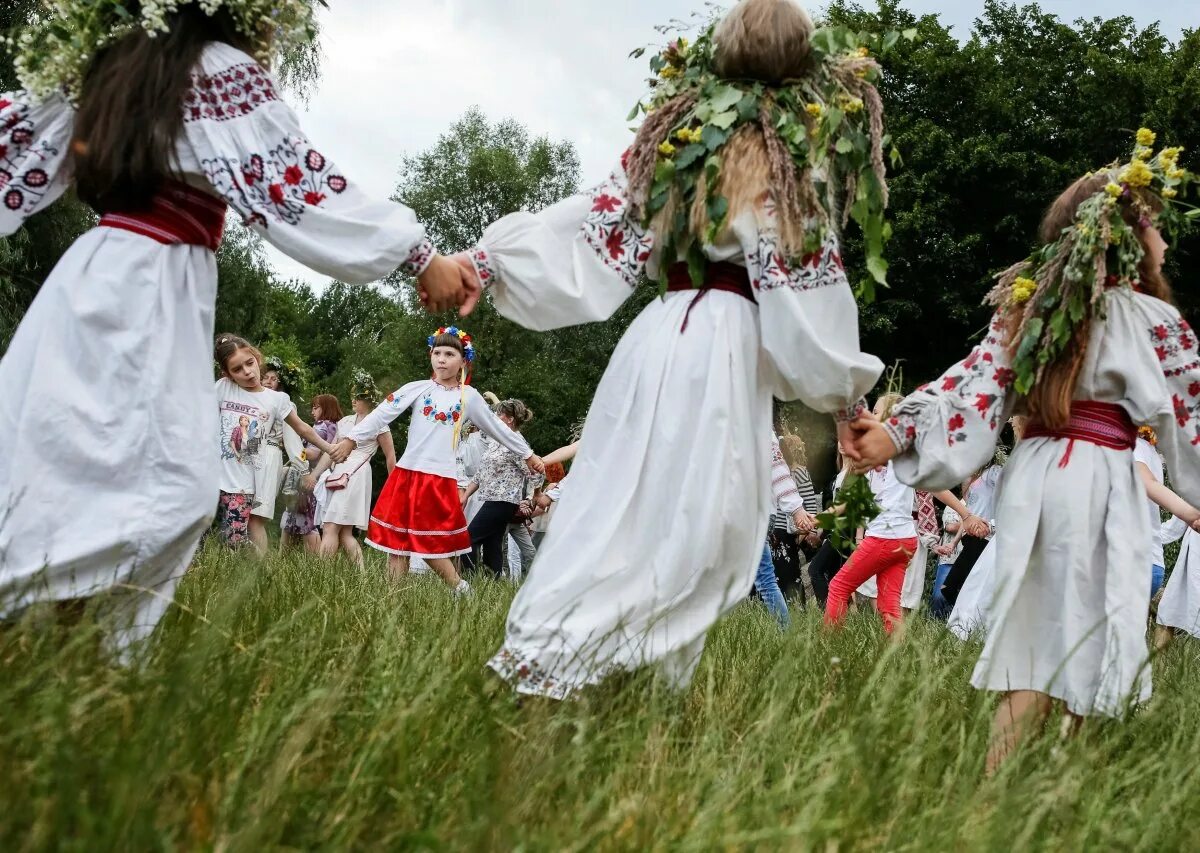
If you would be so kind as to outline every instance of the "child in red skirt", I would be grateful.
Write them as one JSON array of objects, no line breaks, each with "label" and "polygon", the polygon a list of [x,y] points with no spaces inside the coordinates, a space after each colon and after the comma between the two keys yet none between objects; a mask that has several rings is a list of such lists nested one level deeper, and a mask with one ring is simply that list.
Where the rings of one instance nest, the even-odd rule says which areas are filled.
[{"label": "child in red skirt", "polygon": [[523,438],[499,421],[478,391],[468,385],[468,366],[476,357],[470,336],[455,327],[442,328],[428,338],[433,377],[410,383],[389,395],[384,402],[354,428],[342,444],[368,443],[405,410],[413,411],[406,449],[387,481],[372,511],[366,543],[389,555],[389,570],[394,580],[408,573],[409,557],[420,556],[458,593],[470,588],[458,574],[452,559],[472,549],[458,490],[455,452],[464,419],[470,419],[481,431],[521,456],[532,471],[541,472],[544,466]]}]

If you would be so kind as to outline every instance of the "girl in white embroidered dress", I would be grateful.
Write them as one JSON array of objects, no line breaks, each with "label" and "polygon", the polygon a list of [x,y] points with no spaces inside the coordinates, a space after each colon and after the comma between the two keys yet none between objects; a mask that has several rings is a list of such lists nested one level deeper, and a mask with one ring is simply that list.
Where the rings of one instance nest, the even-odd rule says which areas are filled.
[{"label": "girl in white embroidered dress", "polygon": [[[616,670],[656,663],[671,682],[688,684],[712,623],[749,593],[774,507],[770,485],[771,401],[799,399],[819,411],[835,413],[856,408],[882,372],[881,362],[859,350],[857,311],[832,227],[822,247],[801,260],[787,261],[769,181],[770,169],[762,132],[748,127],[724,146],[721,194],[732,199],[727,227],[701,247],[711,275],[720,265],[744,285],[744,295],[720,290],[673,292],[653,301],[632,324],[613,354],[589,412],[577,459],[551,529],[510,612],[504,646],[490,664],[524,691],[559,698]],[[645,227],[628,190],[627,166],[660,140],[640,139],[602,185],[536,213],[513,213],[488,228],[471,256],[482,285],[490,286],[498,312],[530,329],[548,329],[607,319],[631,296],[637,284],[683,259],[664,256],[660,225]],[[743,0],[716,30],[720,62],[756,68],[766,82],[795,78],[806,74],[811,23],[803,9],[789,0]]]},{"label": "girl in white embroidered dress", "polygon": [[367,544],[389,555],[389,571],[394,580],[408,573],[410,557],[421,557],[455,592],[469,591],[469,585],[459,576],[452,558],[468,553],[472,547],[458,489],[455,442],[464,419],[469,419],[483,432],[522,458],[531,471],[540,471],[543,465],[523,438],[498,419],[478,391],[466,384],[466,349],[458,333],[446,331],[430,337],[431,378],[409,383],[391,394],[341,441],[342,449],[362,448],[406,410],[412,413],[406,449],[386,483],[371,513]]},{"label": "girl in white embroidered dress", "polygon": [[[115,41],[93,61],[77,112],[61,95],[38,101],[21,92],[0,95],[0,168],[9,175],[0,206],[0,236],[14,233],[25,219],[53,203],[72,182],[105,216],[104,225],[80,237],[43,285],[0,363],[0,429],[10,442],[0,461],[0,619],[35,602],[117,592],[104,603],[122,623],[114,640],[118,648],[149,634],[164,612],[218,501],[217,404],[210,371],[217,275],[214,252],[228,204],[252,230],[293,258],[325,274],[358,284],[380,279],[399,267],[420,277],[434,309],[457,301],[463,280],[457,268],[435,254],[413,212],[398,203],[368,199],[321,148],[308,141],[293,111],[278,97],[272,77],[243,49],[253,47],[222,8],[209,17],[193,2],[168,17],[169,32],[151,38],[141,29]],[[136,162],[121,151],[141,151]]]},{"label": "girl in white embroidered dress", "polygon": [[[1032,425],[1006,467],[996,504],[995,590],[986,643],[972,679],[973,686],[1005,693],[996,717],[987,767],[993,771],[1031,724],[1043,719],[1056,699],[1077,719],[1090,714],[1116,715],[1151,695],[1150,673],[1145,636],[1149,591],[1143,569],[1149,536],[1144,490],[1134,468],[1131,450],[1112,449],[1094,442],[1034,435]],[[1102,292],[1102,309],[1081,340],[1021,399],[1015,392],[1007,308],[999,309],[983,342],[942,377],[901,402],[885,424],[860,421],[862,464],[876,464],[891,457],[901,479],[919,488],[937,488],[957,483],[992,457],[1000,428],[1015,408],[1037,403],[1040,412],[1072,402],[1119,407],[1133,422],[1154,426],[1180,492],[1194,505],[1200,496],[1200,367],[1195,334],[1173,306],[1160,270],[1166,245],[1156,228],[1128,205],[1120,213],[1143,247],[1140,289],[1115,285]],[[1074,224],[1080,203],[1102,192],[1114,176],[1104,172],[1077,181],[1051,208],[1042,224],[1042,240],[1049,245]]]}]

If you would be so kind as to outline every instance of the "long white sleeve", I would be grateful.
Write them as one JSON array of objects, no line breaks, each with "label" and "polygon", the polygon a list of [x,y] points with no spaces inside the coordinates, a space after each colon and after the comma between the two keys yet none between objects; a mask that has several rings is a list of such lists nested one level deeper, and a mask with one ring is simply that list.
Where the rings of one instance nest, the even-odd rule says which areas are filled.
[{"label": "long white sleeve", "polygon": [[70,182],[67,161],[74,122],[74,110],[62,96],[54,96],[37,102],[23,92],[0,94],[0,222],[0,236],[7,236],[15,232],[27,218],[49,206],[63,194]]},{"label": "long white sleeve", "polygon": [[902,482],[932,492],[953,488],[982,467],[993,457],[999,431],[1010,415],[1015,403],[1012,387],[1014,377],[1004,339],[1003,319],[996,315],[983,342],[965,359],[952,367],[937,380],[913,393],[896,405],[890,418],[884,425],[900,453],[894,460],[896,473]]},{"label": "long white sleeve", "polygon": [[530,329],[541,331],[607,319],[629,298],[641,278],[653,247],[653,236],[628,214],[625,170],[620,165],[605,182],[591,191],[571,197],[536,213],[520,212],[504,217],[488,228],[472,253],[480,280],[491,289],[495,306],[504,317]]},{"label": "long white sleeve", "polygon": [[468,387],[466,391],[466,417],[484,433],[518,455],[524,460],[534,455],[532,450],[524,438],[518,433],[508,428],[494,413],[480,394],[474,388]]},{"label": "long white sleeve", "polygon": [[1159,543],[1164,546],[1179,541],[1185,534],[1189,528],[1187,523],[1173,515],[1169,520],[1163,522],[1158,533]]},{"label": "long white sleeve", "polygon": [[777,508],[781,511],[790,516],[803,507],[803,502],[792,475],[782,454],[777,436],[772,433],[772,488]]},{"label": "long white sleeve", "polygon": [[391,394],[375,409],[361,420],[350,432],[348,437],[355,441],[359,448],[373,447],[376,437],[389,428],[391,423],[401,414],[411,408],[423,390],[430,385],[430,380],[420,380],[407,384]]},{"label": "long white sleeve", "polygon": [[842,265],[836,236],[831,230],[819,251],[791,262],[785,258],[773,229],[773,216],[769,208],[756,216],[745,215],[734,223],[758,304],[761,344],[768,367],[767,376],[774,396],[783,400],[799,400],[816,411],[848,416],[877,382],[883,370],[883,363],[860,348],[857,305]]},{"label": "long white sleeve", "polygon": [[206,48],[185,101],[183,135],[212,191],[227,202],[252,229],[285,254],[319,272],[350,283],[366,283],[381,279],[398,268],[414,276],[424,270],[435,253],[413,211],[398,202],[372,198],[363,192],[329,156],[326,149],[308,140],[293,110],[277,96],[275,82],[251,57],[227,45],[213,44]]}]

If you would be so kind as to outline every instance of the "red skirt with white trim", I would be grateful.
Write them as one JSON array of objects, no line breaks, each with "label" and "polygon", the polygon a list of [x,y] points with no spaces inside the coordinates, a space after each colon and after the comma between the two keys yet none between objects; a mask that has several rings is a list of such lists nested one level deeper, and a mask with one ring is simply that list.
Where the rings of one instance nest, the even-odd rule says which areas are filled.
[{"label": "red skirt with white trim", "polygon": [[430,558],[453,557],[471,552],[471,541],[467,529],[467,523],[460,501],[456,480],[402,468],[397,466],[390,475],[371,514],[366,543],[376,549],[394,555]]}]

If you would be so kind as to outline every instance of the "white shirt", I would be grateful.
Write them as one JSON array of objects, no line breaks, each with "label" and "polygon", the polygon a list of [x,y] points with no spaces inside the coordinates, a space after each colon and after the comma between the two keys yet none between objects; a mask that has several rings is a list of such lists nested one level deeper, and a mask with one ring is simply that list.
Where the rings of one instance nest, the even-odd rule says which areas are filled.
[{"label": "white shirt", "polygon": [[885,539],[901,539],[914,538],[918,535],[913,513],[915,494],[914,488],[903,483],[897,478],[890,461],[885,468],[872,471],[866,474],[877,502],[881,508],[881,513],[870,522],[865,532],[866,536]]},{"label": "white shirt", "polygon": [[407,384],[388,396],[384,402],[361,421],[348,435],[361,446],[372,443],[376,436],[404,411],[411,410],[412,415],[405,452],[396,464],[401,468],[457,480],[458,471],[453,437],[455,425],[467,418],[484,433],[527,460],[533,453],[525,439],[507,427],[492,411],[478,391],[469,386],[446,388],[429,378]]},{"label": "white shirt", "polygon": [[996,491],[1003,468],[997,465],[990,465],[969,485],[966,504],[969,511],[983,520],[990,522],[994,520],[994,507]]},{"label": "white shirt", "polygon": [[[1155,448],[1145,440],[1139,437],[1134,447],[1134,460],[1146,465],[1152,475],[1159,484],[1164,483],[1164,468],[1162,460]],[[1159,507],[1153,500],[1147,500],[1148,512],[1152,531],[1157,535],[1152,535],[1151,548],[1151,565],[1165,566],[1164,548],[1161,539],[1157,534],[1162,525],[1162,521]]]},{"label": "white shirt", "polygon": [[256,392],[247,392],[230,379],[223,377],[216,382],[220,422],[221,491],[228,493],[254,494],[254,472],[262,466],[261,450],[277,424],[283,421],[296,409],[287,394],[264,388]]}]

